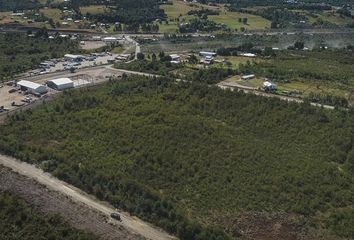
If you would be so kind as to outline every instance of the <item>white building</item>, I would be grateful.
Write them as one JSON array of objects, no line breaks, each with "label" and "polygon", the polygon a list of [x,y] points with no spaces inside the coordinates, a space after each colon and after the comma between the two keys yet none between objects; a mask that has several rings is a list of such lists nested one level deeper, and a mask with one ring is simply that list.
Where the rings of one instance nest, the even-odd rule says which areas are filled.
[{"label": "white building", "polygon": [[204,57],[215,57],[217,54],[214,52],[201,51],[199,54]]},{"label": "white building", "polygon": [[266,82],[263,82],[263,89],[267,91],[273,91],[277,90],[277,86],[274,84],[268,81],[264,81]]},{"label": "white building", "polygon": [[177,54],[172,54],[170,55],[171,59],[171,63],[179,64],[181,61],[181,59],[179,55]]},{"label": "white building", "polygon": [[48,92],[47,88],[43,85],[42,85],[32,82],[24,80],[22,80],[17,83],[17,85],[21,87],[19,88],[23,91],[28,91],[29,93],[36,94],[44,94]]},{"label": "white building", "polygon": [[62,91],[62,90],[69,89],[74,87],[74,82],[68,78],[60,78],[58,79],[54,79],[47,82],[47,86],[54,89]]},{"label": "white building", "polygon": [[106,37],[101,40],[104,41],[106,43],[115,43],[120,41],[121,39],[120,38],[112,37]]},{"label": "white building", "polygon": [[248,75],[244,75],[241,77],[243,81],[244,80],[249,80],[255,78],[255,75],[254,74],[250,74]]},{"label": "white building", "polygon": [[256,54],[250,53],[241,53],[240,56],[249,57],[253,58],[257,56]]}]

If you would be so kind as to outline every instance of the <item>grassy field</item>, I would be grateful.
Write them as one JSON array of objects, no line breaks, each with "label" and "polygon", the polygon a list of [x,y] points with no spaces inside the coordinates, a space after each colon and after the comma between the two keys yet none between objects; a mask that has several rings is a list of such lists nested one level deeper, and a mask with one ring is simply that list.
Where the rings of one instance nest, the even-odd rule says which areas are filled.
[{"label": "grassy field", "polygon": [[109,9],[102,5],[103,6],[99,5],[91,5],[93,6],[80,7],[80,10],[81,14],[86,15],[87,13],[94,14],[92,15],[97,14],[102,14],[106,12],[107,11],[109,11]]},{"label": "grassy field", "polygon": [[354,22],[354,21],[352,18],[346,17],[341,17],[340,14],[339,14],[334,11],[328,11],[316,12],[312,14],[306,11],[297,11],[299,12],[307,17],[308,17],[310,23],[312,23],[312,24],[321,19],[326,22],[327,22],[338,25],[346,25]]},{"label": "grassy field", "polygon": [[46,9],[41,9],[40,12],[43,13],[46,17],[51,18],[52,18],[55,23],[57,22],[61,22],[63,17],[64,17],[64,16],[63,12],[59,9],[48,8]]},{"label": "grassy field", "polygon": [[[161,5],[168,17],[170,21],[171,26],[160,26],[160,32],[174,32],[178,28],[176,19],[179,18],[180,22],[184,21],[188,22],[188,20],[196,17],[188,15],[188,12],[192,10],[210,9],[214,10],[219,11],[220,15],[214,15],[208,16],[209,19],[217,23],[224,24],[233,30],[243,27],[250,30],[270,28],[270,21],[267,20],[259,16],[248,14],[243,13],[231,12],[227,11],[225,7],[221,5],[217,7],[200,4],[189,4],[183,1],[174,0],[172,5]],[[248,18],[248,24],[239,23],[238,18]]]},{"label": "grassy field", "polygon": [[[221,12],[220,15],[209,16],[209,19],[214,21],[218,23],[222,23],[227,25],[228,27],[232,29],[236,29],[240,30],[241,26],[249,30],[258,30],[270,28],[270,26],[271,22],[268,20],[256,15],[234,12]],[[247,18],[249,23],[245,24],[241,23],[237,20],[240,18]]]},{"label": "grassy field", "polygon": [[[204,85],[186,84],[135,77],[131,77],[125,81],[107,84],[94,89],[68,92],[58,99],[39,108],[13,117],[0,131],[0,150],[37,164],[62,179],[70,182],[99,197],[172,231],[177,227],[182,216],[207,226],[218,225],[235,237],[270,239],[296,239],[296,234],[310,234],[309,231],[321,231],[322,235],[312,236],[307,239],[338,239],[354,237],[349,226],[353,216],[352,208],[354,189],[354,179],[351,172],[354,168],[352,143],[354,124],[351,112],[326,111],[305,105],[289,104],[283,101],[224,91]],[[43,126],[50,126],[50,131],[43,130]],[[277,226],[276,233],[270,230]],[[193,239],[183,235],[182,239]],[[219,238],[199,238],[204,239],[223,239]]]}]

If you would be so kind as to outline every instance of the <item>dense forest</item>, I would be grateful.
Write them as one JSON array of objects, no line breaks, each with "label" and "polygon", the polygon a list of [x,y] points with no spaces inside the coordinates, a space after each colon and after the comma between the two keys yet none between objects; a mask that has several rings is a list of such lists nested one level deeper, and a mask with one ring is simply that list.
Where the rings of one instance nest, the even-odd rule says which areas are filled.
[{"label": "dense forest", "polygon": [[0,75],[0,81],[10,78],[16,74],[18,74],[30,69],[37,67],[41,61],[53,58],[61,57],[65,54],[79,51],[78,48],[78,43],[67,38],[48,39],[48,35],[45,30],[43,31],[38,31],[34,37],[28,37],[27,35],[19,33],[12,33],[0,34]]},{"label": "dense forest", "polygon": [[354,120],[352,112],[328,111],[302,104],[298,104],[222,90],[202,84],[178,83],[163,79],[149,79],[139,76],[133,76],[119,82],[112,81],[94,89],[78,90],[66,92],[56,100],[39,108],[12,116],[0,130],[0,148],[2,152],[39,165],[44,169],[96,196],[162,227],[184,239],[229,239],[219,228],[227,229],[227,233],[235,237],[248,233],[233,225],[243,214],[278,213],[291,214],[291,219],[301,228],[326,229],[328,234],[336,234],[337,238],[354,237],[352,229],[353,214],[354,179],[352,173],[354,169],[354,152],[353,148]]},{"label": "dense forest", "polygon": [[38,8],[42,5],[36,0],[1,0],[0,3],[0,11],[15,11],[29,9],[33,9]]},{"label": "dense forest", "polygon": [[90,240],[97,239],[91,234],[86,234],[71,227],[57,216],[45,216],[33,209],[24,201],[9,193],[4,192],[0,192],[0,238],[8,240],[29,239],[43,239],[60,240],[64,239],[71,240]]}]

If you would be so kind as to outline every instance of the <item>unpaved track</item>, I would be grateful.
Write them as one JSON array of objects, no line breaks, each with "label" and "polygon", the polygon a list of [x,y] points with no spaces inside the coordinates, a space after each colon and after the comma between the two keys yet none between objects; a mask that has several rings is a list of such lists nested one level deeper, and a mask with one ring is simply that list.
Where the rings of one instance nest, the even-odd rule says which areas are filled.
[{"label": "unpaved track", "polygon": [[[115,210],[112,206],[105,202],[99,201],[92,196],[85,193],[79,189],[55,178],[32,165],[28,164],[7,156],[0,155],[0,164],[22,175],[34,180],[48,188],[48,189],[62,194],[71,200],[80,204],[86,205],[87,211],[91,209],[99,212],[109,218],[110,213],[114,212]],[[104,232],[105,230],[112,231],[112,229],[106,228],[101,226],[97,226],[100,230],[98,234],[105,239],[139,239],[139,237],[130,237],[137,234],[147,239],[160,240],[165,240],[176,239],[176,238],[157,228],[135,217],[132,217],[128,214],[124,212],[120,212],[122,220],[122,222],[113,221],[119,226],[114,227],[106,223],[108,225],[115,229],[114,234],[108,232]],[[4,174],[1,174],[0,179],[0,189],[7,188],[11,189],[11,183],[5,178],[4,180]],[[80,216],[81,218],[86,219],[86,216]],[[29,185],[27,189],[31,189]],[[105,224],[101,222],[100,225]],[[36,190],[32,193],[35,194]],[[71,218],[74,216],[68,216]]]}]

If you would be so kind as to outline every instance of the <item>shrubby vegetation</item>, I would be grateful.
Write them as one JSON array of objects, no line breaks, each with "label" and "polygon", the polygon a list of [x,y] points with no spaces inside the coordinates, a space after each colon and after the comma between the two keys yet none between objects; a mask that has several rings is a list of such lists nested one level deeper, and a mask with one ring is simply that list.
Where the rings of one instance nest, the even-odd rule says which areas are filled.
[{"label": "shrubby vegetation", "polygon": [[[159,8],[159,0],[133,0],[135,1],[127,0],[120,0],[118,1],[113,1],[109,4],[115,7],[111,11],[101,14],[96,14],[94,15],[88,14],[87,17],[92,20],[96,20],[105,23],[113,23],[117,22],[122,23],[127,25],[125,30],[135,32],[139,31],[140,27],[147,24],[151,23],[156,20],[165,20],[166,16],[163,10]],[[150,29],[154,31],[154,28]]]},{"label": "shrubby vegetation", "polygon": [[15,11],[22,10],[39,8],[42,5],[36,0],[1,0],[0,3],[0,11]]},{"label": "shrubby vegetation", "polygon": [[[244,73],[252,72],[279,81],[288,81],[296,79],[304,79],[318,81],[322,81],[335,84],[343,84],[350,88],[354,86],[352,81],[354,78],[354,68],[352,68],[352,64],[354,61],[354,52],[346,49],[326,50],[316,49],[312,51],[301,51],[293,50],[281,51],[272,59],[253,64],[243,65],[240,66],[240,71]],[[299,42],[294,46],[301,49],[304,45]]]},{"label": "shrubby vegetation", "polygon": [[33,37],[29,37],[24,34],[10,33],[0,34],[0,75],[0,81],[10,78],[16,74],[18,74],[30,69],[37,67],[41,61],[51,58],[56,58],[61,57],[66,53],[74,52],[78,51],[78,43],[65,38],[48,39],[48,34],[44,31],[40,31]]},{"label": "shrubby vegetation", "polygon": [[115,64],[116,69],[117,68],[124,69],[134,71],[149,73],[153,74],[166,76],[167,75],[172,71],[181,67],[181,64],[179,64],[171,63],[171,57],[163,52],[160,52],[158,56],[154,54],[148,56],[149,59],[147,60],[145,55],[141,53],[137,56],[138,60],[137,61],[133,61],[129,63],[121,63]]},{"label": "shrubby vegetation", "polygon": [[0,192],[0,238],[8,240],[29,239],[44,239],[59,240],[63,239],[72,240],[90,240],[97,239],[91,234],[87,234],[72,228],[59,217],[57,216],[44,216],[30,207],[26,202],[8,193]]},{"label": "shrubby vegetation", "polygon": [[[58,177],[119,207],[163,227],[183,239],[229,239],[220,229],[208,228],[217,225],[224,228],[225,221],[235,221],[240,214],[250,212],[274,212],[281,211],[305,217],[310,224],[325,226],[338,235],[354,237],[349,229],[354,190],[354,152],[353,147],[354,121],[353,112],[326,111],[303,104],[298,104],[222,90],[202,84],[178,83],[164,79],[150,79],[132,75],[126,81],[112,82],[94,89],[80,90],[67,92],[56,100],[37,109],[15,115],[0,130],[0,148],[2,152],[38,164]],[[333,215],[326,214],[340,209],[340,213]]]}]

